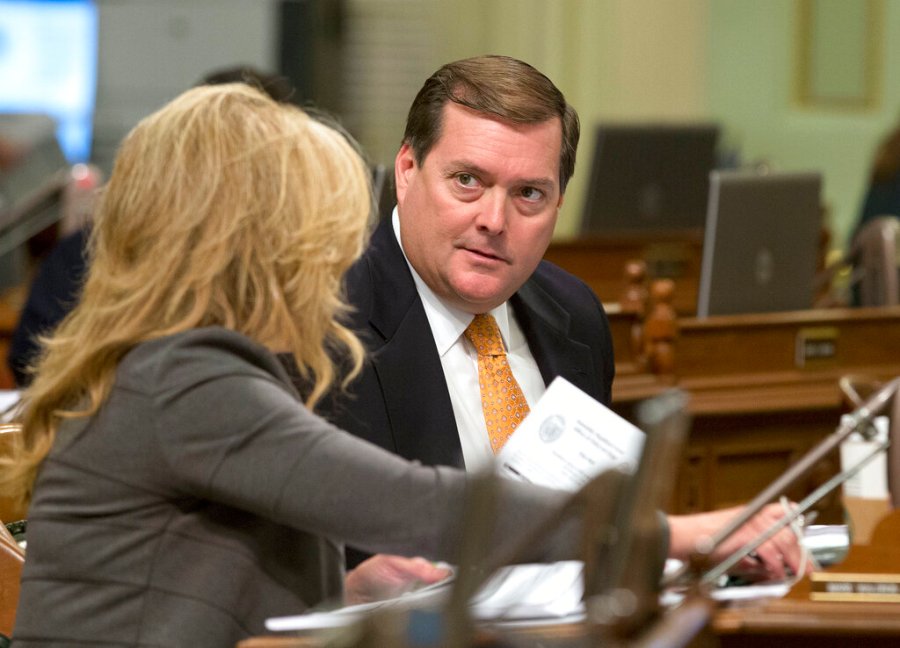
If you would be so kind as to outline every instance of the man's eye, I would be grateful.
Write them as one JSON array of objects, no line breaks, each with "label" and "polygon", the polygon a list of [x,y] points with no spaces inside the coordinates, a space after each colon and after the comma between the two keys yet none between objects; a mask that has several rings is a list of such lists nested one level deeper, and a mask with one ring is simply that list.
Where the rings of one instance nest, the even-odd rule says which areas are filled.
[{"label": "man's eye", "polygon": [[468,187],[475,186],[476,182],[476,178],[472,175],[467,173],[462,173],[457,175],[457,182],[462,185]]},{"label": "man's eye", "polygon": [[522,189],[521,195],[524,199],[531,201],[535,201],[540,200],[543,196],[543,192],[535,187],[526,187]]}]

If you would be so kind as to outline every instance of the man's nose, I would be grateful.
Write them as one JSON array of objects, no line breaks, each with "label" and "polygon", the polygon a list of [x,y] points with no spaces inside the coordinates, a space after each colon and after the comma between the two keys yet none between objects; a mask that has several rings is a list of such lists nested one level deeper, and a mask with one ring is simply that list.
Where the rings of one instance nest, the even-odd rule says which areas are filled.
[{"label": "man's nose", "polygon": [[506,203],[505,196],[500,192],[491,192],[490,194],[483,197],[477,219],[476,224],[479,229],[494,234],[498,234],[505,230],[506,222]]}]

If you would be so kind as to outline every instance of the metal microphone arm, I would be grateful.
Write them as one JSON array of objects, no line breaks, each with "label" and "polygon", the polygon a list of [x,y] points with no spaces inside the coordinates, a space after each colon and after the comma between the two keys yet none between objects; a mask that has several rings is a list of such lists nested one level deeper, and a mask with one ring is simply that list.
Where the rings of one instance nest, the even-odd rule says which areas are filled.
[{"label": "metal microphone arm", "polygon": [[[883,386],[860,407],[853,411],[846,422],[842,422],[834,432],[812,449],[753,499],[735,518],[713,536],[704,541],[702,546],[696,548],[697,554],[702,558],[708,556],[769,503],[773,501],[798,481],[810,473],[819,461],[833,451],[854,432],[859,431],[868,437],[872,430],[871,422],[875,416],[885,408],[900,388],[900,378],[896,378]],[[671,583],[681,578],[691,568],[687,564],[666,580]]]},{"label": "metal microphone arm", "polygon": [[705,574],[702,578],[702,584],[713,584],[732,567],[783,528],[802,516],[806,511],[822,498],[856,474],[889,446],[890,440],[877,445],[874,449],[852,466],[840,472],[810,494],[790,510],[772,526],[747,543]]}]

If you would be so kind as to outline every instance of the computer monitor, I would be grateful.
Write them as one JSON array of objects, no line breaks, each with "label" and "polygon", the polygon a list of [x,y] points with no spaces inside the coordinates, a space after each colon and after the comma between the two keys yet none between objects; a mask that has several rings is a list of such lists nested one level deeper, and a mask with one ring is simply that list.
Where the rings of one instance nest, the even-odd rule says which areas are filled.
[{"label": "computer monitor", "polygon": [[86,162],[90,159],[97,70],[97,36],[98,26],[97,9],[93,0],[0,0],[0,113],[18,113],[47,114],[56,121],[58,141],[70,163]]},{"label": "computer monitor", "polygon": [[48,226],[56,222],[62,215],[60,204],[62,192],[70,178],[70,167],[55,135],[56,125],[52,119],[44,115],[0,115],[0,137],[15,135],[19,151],[15,163],[7,169],[0,171],[0,255],[11,251]]},{"label": "computer monitor", "polygon": [[812,307],[822,219],[821,192],[821,174],[816,172],[780,173],[772,172],[764,174],[736,171],[715,171],[710,174],[710,189],[705,229],[697,312],[698,317],[718,315],[800,310]]},{"label": "computer monitor", "polygon": [[709,176],[715,165],[719,127],[712,123],[678,124],[623,124],[601,123],[596,128],[594,152],[590,180],[583,213],[581,231],[585,235],[642,230],[667,230],[700,229],[704,226]]}]

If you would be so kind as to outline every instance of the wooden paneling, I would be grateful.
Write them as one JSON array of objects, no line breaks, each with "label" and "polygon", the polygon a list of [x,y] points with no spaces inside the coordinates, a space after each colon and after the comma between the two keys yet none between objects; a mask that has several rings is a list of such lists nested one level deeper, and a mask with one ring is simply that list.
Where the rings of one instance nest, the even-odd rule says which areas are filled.
[{"label": "wooden paneling", "polygon": [[703,236],[701,231],[665,232],[611,233],[600,238],[589,238],[552,242],[543,258],[578,276],[588,284],[605,304],[619,303],[625,284],[624,269],[629,262],[636,260],[645,261],[648,279],[668,278],[675,282],[676,288],[674,307],[680,315],[693,315],[696,310],[702,252]]},{"label": "wooden paneling", "polygon": [[11,337],[18,321],[22,300],[22,293],[20,289],[9,291],[0,297],[0,389],[14,389],[15,385],[12,373],[7,366],[7,359]]},{"label": "wooden paneling", "polygon": [[[671,386],[687,391],[693,424],[672,506],[674,512],[688,512],[722,507],[748,500],[838,426],[840,415],[849,409],[837,383],[842,376],[852,374],[884,381],[900,375],[900,307],[842,309],[706,318],[680,318],[674,345],[674,371],[665,374],[627,373],[618,376],[613,389],[614,409],[633,421],[634,404]],[[837,470],[837,456],[830,457],[789,495],[796,498],[805,495]],[[823,520],[838,522],[842,514],[836,494],[822,504]]]}]

